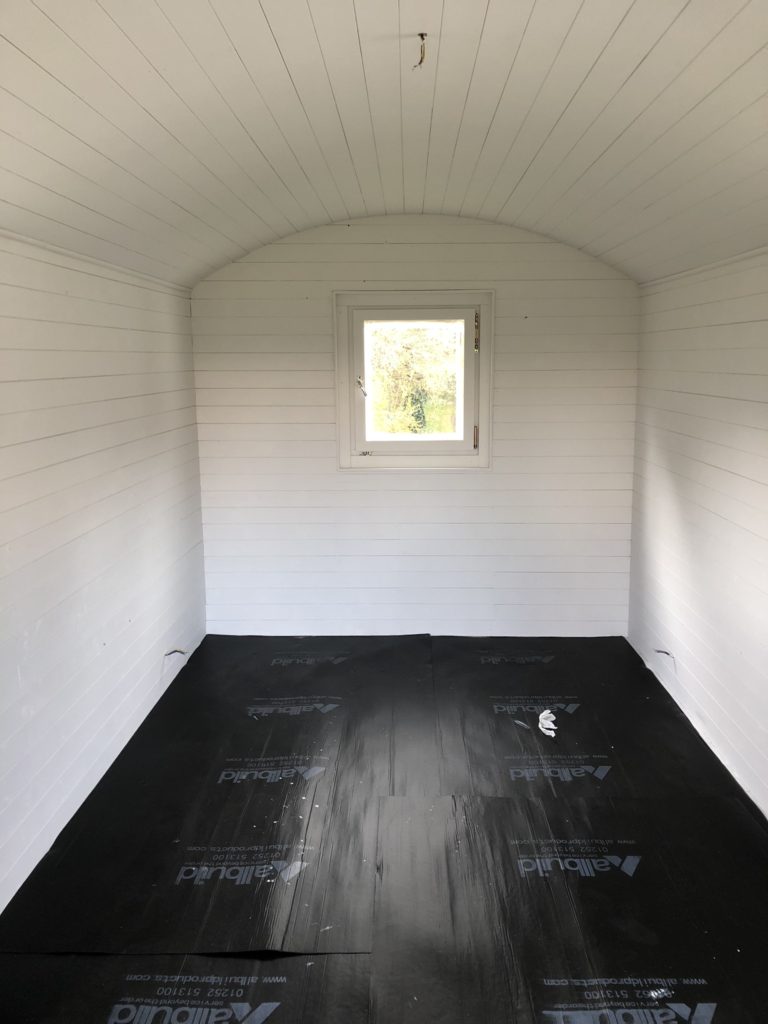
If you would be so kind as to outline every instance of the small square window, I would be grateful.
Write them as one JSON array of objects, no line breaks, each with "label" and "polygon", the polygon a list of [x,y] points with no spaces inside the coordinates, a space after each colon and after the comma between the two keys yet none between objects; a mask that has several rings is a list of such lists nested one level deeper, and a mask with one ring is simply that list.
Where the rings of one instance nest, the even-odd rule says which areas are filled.
[{"label": "small square window", "polygon": [[341,467],[488,467],[488,447],[492,293],[448,292],[372,292],[336,294],[337,366]]}]

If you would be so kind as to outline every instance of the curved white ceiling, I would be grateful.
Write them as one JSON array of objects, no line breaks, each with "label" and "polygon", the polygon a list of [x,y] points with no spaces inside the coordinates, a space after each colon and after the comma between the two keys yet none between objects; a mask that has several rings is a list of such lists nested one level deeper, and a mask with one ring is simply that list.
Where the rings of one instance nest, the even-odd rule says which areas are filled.
[{"label": "curved white ceiling", "polygon": [[[768,0],[110,0],[3,0],[0,11],[0,229],[182,284],[190,284],[259,245],[317,224],[384,213],[447,213],[511,223],[568,242],[645,281],[754,249],[768,243]],[[427,32],[425,64],[414,70],[419,55],[418,32]]]}]

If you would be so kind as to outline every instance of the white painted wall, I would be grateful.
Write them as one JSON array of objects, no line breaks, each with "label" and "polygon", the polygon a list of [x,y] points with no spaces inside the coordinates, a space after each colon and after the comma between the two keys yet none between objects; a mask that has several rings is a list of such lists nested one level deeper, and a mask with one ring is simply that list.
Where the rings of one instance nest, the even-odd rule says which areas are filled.
[{"label": "white painted wall", "polygon": [[[292,235],[214,273],[192,291],[209,629],[218,633],[316,634],[428,632],[465,634],[584,635],[626,633],[636,370],[637,287],[620,273],[569,246],[505,226],[450,217],[393,216],[354,221]],[[336,453],[332,290],[442,288],[494,288],[496,295],[492,470],[416,471],[338,470]]]},{"label": "white painted wall", "polygon": [[[210,632],[247,633],[623,634],[627,627],[637,336],[637,288],[624,276],[578,251],[527,232],[464,218],[395,216],[339,224],[288,237],[214,273],[193,291],[195,351]],[[0,334],[4,351],[0,387],[0,459],[3,553],[0,604],[2,836],[0,848],[0,907],[10,897],[184,662],[162,656],[174,646],[191,651],[204,633],[198,453],[187,294],[156,282],[6,238],[0,240]],[[762,255],[645,288],[636,460],[630,639],[749,793],[768,809],[766,646],[768,534],[768,348],[764,326],[768,304],[768,256]],[[336,463],[332,290],[453,287],[495,289],[497,314],[491,471],[340,471]]]},{"label": "white painted wall", "polygon": [[[636,493],[634,517],[630,640],[751,797],[768,813],[768,353],[768,255],[764,254],[647,287],[643,294],[643,326],[638,416]],[[669,650],[675,659],[655,653],[656,649]]]},{"label": "white painted wall", "polygon": [[188,295],[113,269],[0,237],[0,345],[3,349],[0,379],[0,533],[3,539],[0,596],[0,794],[0,907],[4,905],[105,770],[186,659],[163,656],[171,648],[194,649],[204,632],[199,486]]}]

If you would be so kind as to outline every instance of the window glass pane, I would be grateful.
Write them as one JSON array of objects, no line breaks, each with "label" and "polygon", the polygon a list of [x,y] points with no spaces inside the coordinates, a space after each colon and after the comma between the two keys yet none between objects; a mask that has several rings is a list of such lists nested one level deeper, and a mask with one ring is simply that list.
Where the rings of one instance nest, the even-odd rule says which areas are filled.
[{"label": "window glass pane", "polygon": [[422,441],[427,440],[464,440],[464,319],[428,320],[368,320],[364,321],[365,407],[366,440]]}]

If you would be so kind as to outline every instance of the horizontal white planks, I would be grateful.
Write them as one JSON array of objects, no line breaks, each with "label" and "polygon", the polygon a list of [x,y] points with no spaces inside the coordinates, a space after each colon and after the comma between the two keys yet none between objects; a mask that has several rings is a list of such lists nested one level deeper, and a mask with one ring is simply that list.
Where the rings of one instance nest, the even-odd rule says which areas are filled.
[{"label": "horizontal white planks", "polygon": [[[768,255],[759,255],[650,286],[643,294],[643,326],[637,432],[637,468],[633,539],[630,637],[717,753],[764,811],[768,811],[768,649],[765,627],[768,610]],[[655,653],[659,648],[670,652],[675,660]]]},{"label": "horizontal white planks", "polygon": [[[626,631],[636,378],[636,286],[619,273],[570,248],[529,233],[465,218],[390,216],[317,228],[258,250],[200,283],[192,293],[208,603],[210,632],[337,633],[620,634]],[[426,289],[436,287],[493,288],[496,302],[492,467],[491,471],[341,471],[336,467],[333,290]]]},{"label": "horizontal white planks", "polygon": [[0,242],[0,337],[3,350],[0,426],[0,528],[4,542],[0,591],[0,662],[4,684],[0,702],[2,815],[0,905],[6,903],[185,661],[181,655],[164,656],[170,649],[193,650],[203,634],[203,588],[198,455],[188,298],[178,292],[105,267],[3,238]]}]

